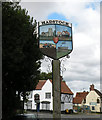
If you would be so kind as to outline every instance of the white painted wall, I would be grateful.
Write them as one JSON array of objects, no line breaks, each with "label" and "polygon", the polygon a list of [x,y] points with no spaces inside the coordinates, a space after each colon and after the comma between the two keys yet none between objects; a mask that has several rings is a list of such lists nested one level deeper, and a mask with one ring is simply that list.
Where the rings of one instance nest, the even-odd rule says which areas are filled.
[{"label": "white painted wall", "polygon": [[67,110],[73,109],[73,103],[64,103],[64,110],[69,109]]},{"label": "white painted wall", "polygon": [[[52,82],[51,84],[50,80],[47,80],[43,87],[42,86],[42,90],[33,90],[32,93],[32,98],[29,98],[30,101],[32,101],[32,110],[36,110],[36,104],[34,100],[34,96],[35,94],[39,94],[40,98],[40,109],[42,109],[42,105],[41,102],[44,101],[49,101],[50,103],[50,110],[54,109],[53,108],[52,102],[53,104],[52,98],[53,100],[52,95]],[[45,97],[45,93],[49,93],[50,91],[51,95],[51,98],[50,99],[46,99]],[[26,107],[25,106],[25,108],[26,108]]]},{"label": "white painted wall", "polygon": [[[35,90],[31,91],[32,95],[32,98],[29,98],[29,101],[32,101],[32,108],[30,109],[35,110],[36,110],[36,104],[34,100],[34,96],[35,94],[39,94],[40,97],[40,110],[42,110],[42,103],[41,102],[44,101],[49,101],[50,103],[50,110],[53,110],[53,102],[52,89],[52,82],[51,84],[50,80],[47,80],[43,87],[42,86],[42,90]],[[73,104],[71,99],[71,103],[68,103],[67,101],[67,103],[64,101],[63,100],[64,104],[62,105],[62,109],[60,110],[64,111],[66,109],[73,109]],[[51,98],[50,99],[46,99],[45,97],[45,93],[51,93]],[[62,98],[63,97],[66,95],[62,94],[61,96],[61,100]],[[26,104],[25,104],[24,108],[27,109]],[[73,98],[73,96],[71,95],[72,100]],[[69,96],[68,93],[67,95]]]},{"label": "white painted wall", "polygon": [[[85,105],[86,105],[90,106],[90,110],[94,112],[100,112],[100,103],[97,103],[97,97],[100,101],[100,96],[94,91],[90,91],[88,95],[86,97],[86,101]],[[96,105],[90,105],[90,103],[96,103]],[[92,110],[92,106],[96,107],[95,108],[95,110]]]},{"label": "white painted wall", "polygon": [[34,96],[35,94],[39,94],[41,100],[41,93],[42,95],[41,90],[33,90],[32,101],[32,110],[36,110],[36,104],[34,100]]},{"label": "white painted wall", "polygon": [[[42,88],[42,97],[41,102],[44,101],[49,101],[50,103],[50,110],[54,109],[53,108],[53,104],[51,103],[53,103],[52,98],[53,100],[52,93],[52,82],[51,84],[50,80],[47,80],[43,87]],[[45,93],[49,93],[50,91],[51,95],[51,98],[50,99],[46,99],[45,97]]]}]

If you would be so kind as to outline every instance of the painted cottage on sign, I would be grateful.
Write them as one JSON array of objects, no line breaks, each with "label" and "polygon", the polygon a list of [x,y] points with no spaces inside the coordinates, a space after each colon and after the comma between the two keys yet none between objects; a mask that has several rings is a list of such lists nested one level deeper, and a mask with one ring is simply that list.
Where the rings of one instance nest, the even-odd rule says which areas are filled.
[{"label": "painted cottage on sign", "polygon": [[[38,84],[37,85],[35,90],[31,91],[30,92],[29,98],[27,103],[24,104],[24,109],[36,110],[36,103],[34,99],[35,96],[38,95],[40,100],[39,101],[37,108],[37,109],[42,110],[48,110],[52,111],[53,109],[53,101],[52,86],[52,80],[48,80],[50,79],[46,80],[39,80]],[[66,109],[71,110],[69,109],[73,109],[73,93],[69,88],[64,81],[61,81],[61,111],[65,111]]]}]

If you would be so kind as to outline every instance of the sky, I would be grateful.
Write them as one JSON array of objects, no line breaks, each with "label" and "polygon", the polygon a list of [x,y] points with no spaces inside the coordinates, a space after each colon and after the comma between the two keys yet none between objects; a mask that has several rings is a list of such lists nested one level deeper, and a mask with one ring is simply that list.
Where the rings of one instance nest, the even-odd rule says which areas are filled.
[{"label": "sky", "polygon": [[[94,84],[96,89],[100,90],[100,1],[98,0],[82,0],[77,0],[77,3],[75,0],[71,0],[71,2],[68,0],[34,0],[30,0],[28,3],[26,0],[22,0],[21,4],[22,8],[24,8],[29,11],[28,12],[29,15],[38,21],[42,21],[52,19],[64,20],[64,21],[72,23],[73,41],[73,49],[72,53],[69,54],[70,58],[62,58],[61,61],[61,74],[66,82],[68,86],[72,91],[75,95],[76,92],[82,92],[83,90],[88,91],[91,84]],[[41,68],[40,68],[42,72],[51,72],[51,60],[53,59],[48,60],[44,59],[45,60],[42,60]],[[48,66],[50,66],[50,70],[49,68]]]}]

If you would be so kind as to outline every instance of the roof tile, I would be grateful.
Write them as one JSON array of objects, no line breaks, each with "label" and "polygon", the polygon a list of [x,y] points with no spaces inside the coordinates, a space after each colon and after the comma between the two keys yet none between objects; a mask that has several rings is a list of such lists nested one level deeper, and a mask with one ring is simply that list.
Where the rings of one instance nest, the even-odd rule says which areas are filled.
[{"label": "roof tile", "polygon": [[82,92],[77,92],[75,98],[73,98],[73,103],[76,104],[81,104],[84,99],[85,99],[89,92],[84,92],[86,91]]},{"label": "roof tile", "polygon": [[102,94],[99,90],[95,89],[94,90],[101,98],[102,96]]},{"label": "roof tile", "polygon": [[39,81],[35,89],[36,90],[41,90],[46,81],[47,80],[39,80]]}]

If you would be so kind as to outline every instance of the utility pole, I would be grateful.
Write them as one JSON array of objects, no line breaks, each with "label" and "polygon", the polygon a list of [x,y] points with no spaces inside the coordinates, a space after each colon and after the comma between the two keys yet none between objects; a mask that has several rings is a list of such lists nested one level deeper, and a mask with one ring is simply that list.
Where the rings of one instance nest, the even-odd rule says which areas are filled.
[{"label": "utility pole", "polygon": [[60,61],[58,60],[53,60],[52,63],[52,72],[53,76],[52,74],[53,80],[52,84],[53,82],[53,118],[57,118],[60,119],[61,117],[61,87],[60,72]]}]

